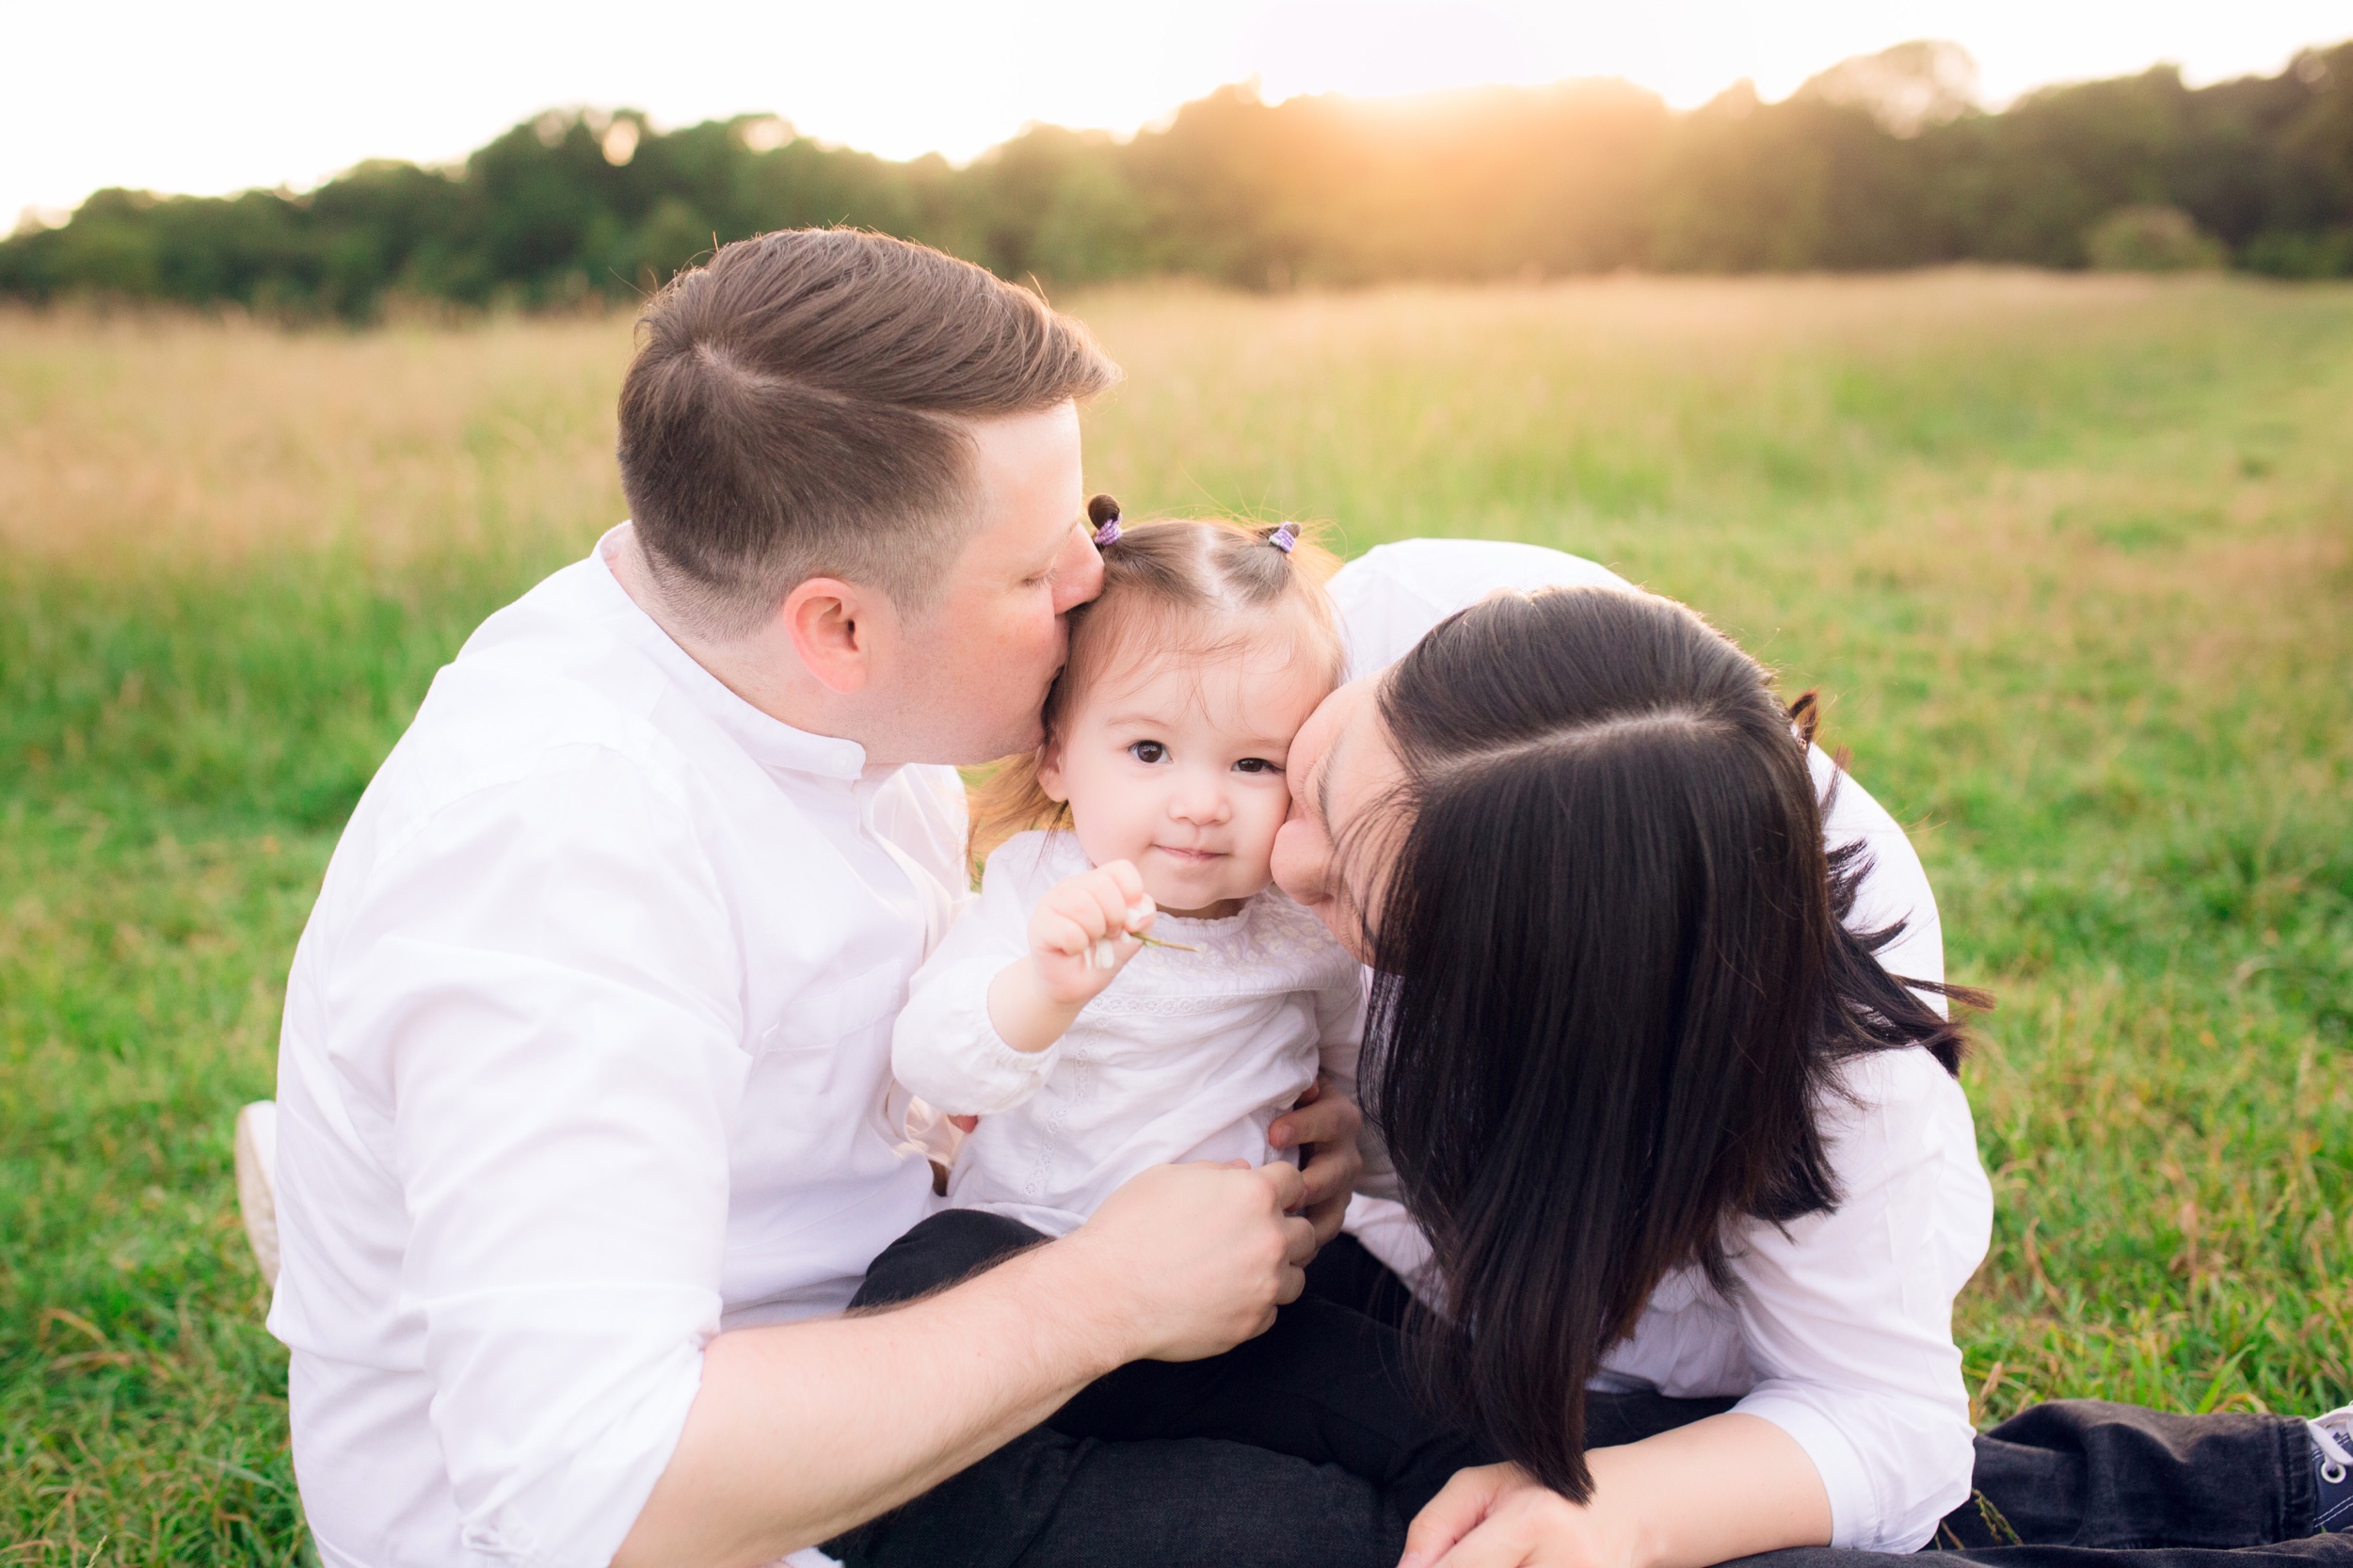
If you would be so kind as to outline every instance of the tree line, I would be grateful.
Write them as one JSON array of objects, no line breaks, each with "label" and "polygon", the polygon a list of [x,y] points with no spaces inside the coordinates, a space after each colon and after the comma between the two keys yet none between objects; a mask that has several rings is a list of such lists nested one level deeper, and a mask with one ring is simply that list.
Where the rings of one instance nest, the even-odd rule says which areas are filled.
[{"label": "tree line", "polygon": [[100,190],[56,228],[29,225],[0,243],[0,294],[34,301],[80,296],[150,299],[365,320],[395,298],[533,307],[642,293],[722,242],[786,226],[850,223],[930,243],[1009,276],[1064,285],[1136,275],[1190,274],[1245,287],[1565,275],[1627,268],[1677,271],[1859,270],[1974,261],[2059,267],[2225,264],[2285,277],[2353,276],[2353,41],[2301,53],[2281,73],[2188,88],[2173,68],[2036,91],[1997,114],[1968,105],[1968,60],[1953,44],[1915,43],[1843,63],[1771,104],[1744,84],[1687,113],[1618,81],[1474,89],[1391,101],[1305,96],[1269,105],[1246,87],[1223,88],[1130,139],[1038,125],[960,168],[935,155],[900,163],[827,145],[756,115],[659,132],[639,112],[552,111],[514,127],[452,168],[370,161],[310,192],[253,191],[217,199]]}]

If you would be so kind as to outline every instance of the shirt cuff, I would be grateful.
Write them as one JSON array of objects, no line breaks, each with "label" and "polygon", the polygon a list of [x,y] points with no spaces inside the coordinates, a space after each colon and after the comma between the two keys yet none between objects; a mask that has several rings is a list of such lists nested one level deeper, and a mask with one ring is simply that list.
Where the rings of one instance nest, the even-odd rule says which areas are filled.
[{"label": "shirt cuff", "polygon": [[1845,1433],[1817,1408],[1788,1394],[1768,1388],[1750,1394],[1734,1407],[1736,1413],[1760,1417],[1780,1428],[1796,1441],[1813,1462],[1832,1506],[1832,1547],[1910,1552],[1922,1543],[1892,1544],[1879,1540],[1880,1524],[1875,1492],[1861,1455]]},{"label": "shirt cuff", "polygon": [[953,1008],[901,1015],[900,1027],[920,1032],[914,1039],[894,1040],[894,1071],[906,1088],[941,1114],[991,1115],[1009,1112],[1037,1094],[1060,1059],[1061,1039],[1037,1052],[1019,1051],[1004,1041],[988,1016],[984,986],[974,1000],[960,999]]},{"label": "shirt cuff", "polygon": [[1038,1051],[1021,1051],[1003,1041],[984,1005],[979,1011],[971,1042],[973,1075],[976,1080],[990,1085],[992,1103],[987,1110],[1001,1113],[1028,1099],[1042,1088],[1059,1059],[1062,1042],[1060,1038]]}]

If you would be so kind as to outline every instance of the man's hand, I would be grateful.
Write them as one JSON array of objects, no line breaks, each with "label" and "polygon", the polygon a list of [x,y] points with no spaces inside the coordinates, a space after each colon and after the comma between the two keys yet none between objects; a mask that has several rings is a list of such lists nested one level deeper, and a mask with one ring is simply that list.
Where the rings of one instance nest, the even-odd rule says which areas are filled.
[{"label": "man's hand", "polygon": [[1356,1141],[1363,1118],[1355,1104],[1320,1081],[1303,1094],[1297,1106],[1269,1126],[1268,1142],[1274,1149],[1305,1148],[1308,1154],[1303,1170],[1305,1216],[1313,1226],[1318,1248],[1337,1236],[1363,1164]]},{"label": "man's hand", "polygon": [[1090,1220],[1058,1245],[1084,1255],[1094,1279],[1122,1299],[1127,1339],[1117,1359],[1193,1360],[1220,1353],[1269,1328],[1277,1306],[1296,1299],[1304,1288],[1304,1267],[1319,1245],[1309,1222],[1288,1212],[1300,1203],[1305,1188],[1300,1171],[1279,1162],[1255,1170],[1238,1163],[1157,1166],[1132,1178],[1106,1199]]},{"label": "man's hand", "polygon": [[1075,1233],[1028,1251],[952,1288],[888,1311],[721,1333],[705,1349],[702,1381],[676,1449],[616,1562],[623,1568],[769,1561],[918,1496],[1043,1420],[1088,1383],[1129,1360],[1194,1359],[1221,1352],[1267,1328],[1278,1304],[1296,1299],[1316,1243],[1306,1220],[1287,1213],[1304,1195],[1301,1173],[1285,1163],[1253,1170],[1239,1163],[1154,1167],[1123,1186]]}]

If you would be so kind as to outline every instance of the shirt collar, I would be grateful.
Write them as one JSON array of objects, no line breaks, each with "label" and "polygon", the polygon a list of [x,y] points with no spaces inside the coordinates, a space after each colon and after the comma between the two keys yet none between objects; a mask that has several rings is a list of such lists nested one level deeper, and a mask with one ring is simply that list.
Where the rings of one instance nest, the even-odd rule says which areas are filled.
[{"label": "shirt collar", "polygon": [[610,622],[631,645],[648,658],[693,706],[707,715],[761,766],[846,782],[856,782],[866,774],[866,754],[861,744],[846,739],[810,733],[783,723],[743,699],[696,661],[634,601],[615,577],[604,552],[628,522],[622,522],[600,538],[590,556],[592,588]]}]

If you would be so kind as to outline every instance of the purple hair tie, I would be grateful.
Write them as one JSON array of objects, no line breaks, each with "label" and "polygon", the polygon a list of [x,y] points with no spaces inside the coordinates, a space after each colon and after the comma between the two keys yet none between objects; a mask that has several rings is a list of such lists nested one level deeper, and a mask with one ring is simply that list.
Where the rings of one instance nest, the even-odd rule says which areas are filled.
[{"label": "purple hair tie", "polygon": [[1286,520],[1269,537],[1267,542],[1287,555],[1291,552],[1296,542],[1298,534],[1298,524]]},{"label": "purple hair tie", "polygon": [[1115,498],[1106,493],[1094,496],[1087,504],[1088,520],[1096,525],[1092,542],[1099,550],[1115,543],[1121,536],[1121,509]]}]

